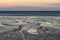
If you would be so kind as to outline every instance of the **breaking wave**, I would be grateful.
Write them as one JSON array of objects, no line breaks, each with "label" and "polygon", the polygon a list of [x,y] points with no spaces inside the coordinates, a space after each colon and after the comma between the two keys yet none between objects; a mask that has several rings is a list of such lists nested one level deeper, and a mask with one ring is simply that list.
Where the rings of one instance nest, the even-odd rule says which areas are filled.
[{"label": "breaking wave", "polygon": [[0,33],[8,31],[11,31],[18,28],[19,25],[23,25],[23,26],[22,30],[26,31],[32,34],[38,34],[37,31],[39,27],[38,25],[37,27],[37,23],[40,23],[40,26],[46,27],[57,28],[55,29],[60,29],[60,17],[47,16],[0,16]]}]

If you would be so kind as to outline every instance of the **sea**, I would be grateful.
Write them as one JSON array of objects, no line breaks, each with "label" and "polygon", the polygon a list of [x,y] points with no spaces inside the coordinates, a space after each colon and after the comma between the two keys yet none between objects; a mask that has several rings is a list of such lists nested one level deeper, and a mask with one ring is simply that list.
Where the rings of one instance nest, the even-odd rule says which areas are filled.
[{"label": "sea", "polygon": [[[0,39],[5,40],[6,39],[6,40],[16,40],[16,39],[21,40],[22,39],[22,40],[43,40],[44,39],[44,40],[60,40],[60,11],[0,11],[0,34],[2,34],[3,36],[0,36]],[[42,33],[43,35],[40,34]],[[22,25],[22,27],[20,27]],[[20,28],[20,31],[19,28]],[[25,35],[25,34],[27,34]],[[20,35],[22,35],[20,36]],[[21,36],[23,36],[21,37]],[[20,38],[22,38],[20,39]],[[46,30],[45,29],[46,29]],[[4,34],[5,33],[5,34]],[[18,33],[19,33],[19,34]],[[48,34],[48,35],[47,34]],[[27,35],[27,36],[26,35]],[[18,37],[17,37],[18,36]]]},{"label": "sea", "polygon": [[0,16],[60,16],[60,11],[0,11]]}]

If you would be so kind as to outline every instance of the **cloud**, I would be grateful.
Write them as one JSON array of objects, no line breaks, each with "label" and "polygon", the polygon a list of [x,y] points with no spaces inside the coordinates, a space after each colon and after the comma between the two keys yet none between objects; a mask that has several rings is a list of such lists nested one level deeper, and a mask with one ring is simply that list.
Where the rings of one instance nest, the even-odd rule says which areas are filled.
[{"label": "cloud", "polygon": [[0,11],[60,11],[60,8],[51,8],[39,7],[33,7],[21,6],[14,6],[16,7],[4,8],[0,8]]},{"label": "cloud", "polygon": [[47,5],[56,5],[60,6],[60,3],[50,3]]}]

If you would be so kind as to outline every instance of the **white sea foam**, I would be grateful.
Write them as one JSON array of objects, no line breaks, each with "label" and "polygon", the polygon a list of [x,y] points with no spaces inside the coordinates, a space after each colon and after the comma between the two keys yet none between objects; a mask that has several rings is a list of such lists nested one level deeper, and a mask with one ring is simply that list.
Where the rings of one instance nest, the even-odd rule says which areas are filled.
[{"label": "white sea foam", "polygon": [[[35,29],[34,25],[37,23],[40,23],[42,25],[40,26],[49,27],[60,29],[60,17],[47,16],[0,16],[0,26],[5,28],[6,32],[8,29],[9,31],[14,29],[18,28],[19,25],[24,25],[23,30],[25,30],[30,33],[33,34],[37,34],[37,29]],[[5,30],[2,30],[4,29],[0,30],[0,33]],[[34,28],[32,28],[33,26]],[[37,27],[37,26],[36,25],[36,27]]]}]

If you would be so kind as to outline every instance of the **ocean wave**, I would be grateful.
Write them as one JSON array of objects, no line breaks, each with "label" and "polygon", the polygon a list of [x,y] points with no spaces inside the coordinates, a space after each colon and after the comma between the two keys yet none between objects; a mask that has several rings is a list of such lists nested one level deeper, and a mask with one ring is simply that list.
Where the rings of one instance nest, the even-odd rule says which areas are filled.
[{"label": "ocean wave", "polygon": [[[38,26],[35,24],[39,23],[42,24],[40,26],[46,27],[57,28],[55,29],[60,29],[60,20],[59,22],[60,18],[60,17],[54,17],[50,16],[52,17],[48,16],[0,16],[0,26],[6,28],[5,30],[7,30],[12,31],[10,30],[18,28],[19,25],[23,25],[23,26],[22,30],[26,31],[32,34],[35,34],[33,33],[37,34],[37,32],[38,28],[37,30]],[[4,31],[3,29],[2,31]],[[32,29],[32,27],[33,27],[33,28]]]}]

